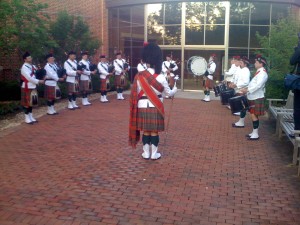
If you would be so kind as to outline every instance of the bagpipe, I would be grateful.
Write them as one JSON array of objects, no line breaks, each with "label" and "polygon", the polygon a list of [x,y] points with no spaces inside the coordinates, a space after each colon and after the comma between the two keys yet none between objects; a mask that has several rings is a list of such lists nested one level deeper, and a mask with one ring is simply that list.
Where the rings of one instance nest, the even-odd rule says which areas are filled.
[{"label": "bagpipe", "polygon": [[36,79],[41,80],[43,80],[45,78],[46,74],[46,70],[43,68],[42,68],[40,64],[38,64],[37,69],[36,71],[35,69],[35,75]]}]

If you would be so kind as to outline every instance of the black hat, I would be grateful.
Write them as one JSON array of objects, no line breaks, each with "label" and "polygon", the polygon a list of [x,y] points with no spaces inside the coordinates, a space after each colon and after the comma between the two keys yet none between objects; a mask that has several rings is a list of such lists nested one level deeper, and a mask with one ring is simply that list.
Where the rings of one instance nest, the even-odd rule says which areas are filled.
[{"label": "black hat", "polygon": [[168,54],[165,56],[171,58],[172,57],[171,54]]},{"label": "black hat", "polygon": [[100,55],[100,59],[105,58],[107,57],[104,55]]},{"label": "black hat", "polygon": [[121,52],[118,52],[114,55],[118,56],[116,55],[121,55]]},{"label": "black hat", "polygon": [[250,62],[249,61],[248,57],[244,56],[241,58],[242,61],[248,65],[249,65]]},{"label": "black hat", "polygon": [[50,54],[47,54],[45,58],[46,58],[46,60],[49,58],[54,57],[52,53],[48,53]]},{"label": "black hat", "polygon": [[73,51],[70,51],[68,54],[68,56],[72,55],[76,55],[77,54]]},{"label": "black hat", "polygon": [[263,64],[264,66],[267,65],[267,60],[263,57],[261,57],[263,56],[259,54],[258,56],[257,54],[255,60]]},{"label": "black hat", "polygon": [[87,51],[82,51],[81,54],[81,56],[88,55],[89,55],[89,52]]},{"label": "black hat", "polygon": [[27,57],[31,56],[29,52],[26,51],[23,55],[23,57],[22,55],[23,59],[24,61]]},{"label": "black hat", "polygon": [[155,69],[155,73],[158,74],[161,72],[162,66],[162,53],[161,49],[157,44],[153,43],[150,43],[142,49],[142,59],[144,63],[150,64],[150,68],[151,67]]}]

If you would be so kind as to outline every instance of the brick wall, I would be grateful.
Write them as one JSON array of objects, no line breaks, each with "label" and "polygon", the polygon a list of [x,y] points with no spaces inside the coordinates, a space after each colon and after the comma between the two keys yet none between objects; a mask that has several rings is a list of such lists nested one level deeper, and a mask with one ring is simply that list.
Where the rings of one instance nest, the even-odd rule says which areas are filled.
[{"label": "brick wall", "polygon": [[[36,0],[37,2],[44,3],[48,3],[48,8],[45,10],[49,15],[51,19],[55,19],[59,11],[66,10],[69,14],[83,17],[84,21],[89,25],[93,37],[97,38],[102,41],[102,45],[97,51],[94,58],[94,62],[98,62],[100,54],[108,54],[108,24],[106,4],[106,0],[55,0]],[[10,62],[4,58],[0,58],[0,66],[4,68],[0,73],[0,81],[3,80],[15,79],[15,74],[16,69],[20,68],[22,64],[21,58],[15,53],[15,60],[12,62]]]}]

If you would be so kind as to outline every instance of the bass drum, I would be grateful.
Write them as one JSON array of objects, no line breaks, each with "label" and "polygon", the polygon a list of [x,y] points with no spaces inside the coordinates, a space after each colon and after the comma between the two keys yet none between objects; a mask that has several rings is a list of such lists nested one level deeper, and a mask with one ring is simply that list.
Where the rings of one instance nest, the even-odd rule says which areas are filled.
[{"label": "bass drum", "polygon": [[200,76],[204,74],[206,72],[207,68],[207,64],[206,60],[202,57],[198,56],[192,56],[187,62],[187,68],[188,72],[189,72],[196,76]]}]

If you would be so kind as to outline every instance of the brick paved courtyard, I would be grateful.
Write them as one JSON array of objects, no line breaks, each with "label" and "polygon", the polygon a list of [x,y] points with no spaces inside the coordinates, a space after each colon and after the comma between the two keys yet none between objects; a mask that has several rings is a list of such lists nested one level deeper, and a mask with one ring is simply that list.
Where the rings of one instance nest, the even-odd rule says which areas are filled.
[{"label": "brick paved courtyard", "polygon": [[[300,179],[296,176],[298,168],[290,166],[292,159],[292,146],[285,140],[279,140],[274,135],[274,121],[263,118],[260,131],[261,140],[254,142],[248,142],[244,136],[252,130],[249,118],[246,123],[247,127],[243,129],[233,129],[230,124],[238,118],[231,115],[217,100],[207,104],[197,99],[175,98],[166,143],[165,134],[161,135],[159,148],[163,155],[162,159],[155,161],[146,161],[141,158],[141,144],[136,151],[127,146],[127,140],[129,105],[128,101],[118,101],[111,98],[111,104],[101,104],[98,100],[93,102],[93,106],[74,111],[62,110],[58,116],[42,116],[39,123],[33,126],[24,124],[12,129],[0,137],[0,225],[37,224],[57,225],[64,224],[154,224],[175,224],[182,225],[187,224],[214,225],[230,224],[259,225],[270,224],[287,225],[300,224]],[[168,117],[171,100],[165,100],[166,113]]]}]

